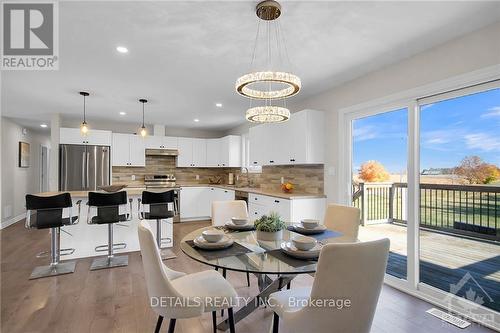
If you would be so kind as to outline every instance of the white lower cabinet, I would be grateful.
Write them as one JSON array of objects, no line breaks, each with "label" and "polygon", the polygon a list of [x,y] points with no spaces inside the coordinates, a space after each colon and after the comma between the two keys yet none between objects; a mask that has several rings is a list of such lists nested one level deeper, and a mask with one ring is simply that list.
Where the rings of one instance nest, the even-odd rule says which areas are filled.
[{"label": "white lower cabinet", "polygon": [[268,215],[272,212],[275,212],[279,214],[285,222],[298,222],[302,219],[308,218],[313,219],[323,220],[326,204],[326,199],[324,198],[285,199],[281,198],[250,193],[249,196],[249,213],[252,219],[258,219],[264,215]]},{"label": "white lower cabinet", "polygon": [[180,196],[180,215],[181,221],[207,219],[211,217],[211,207],[213,201],[221,201],[234,200],[236,191],[214,187],[207,187],[201,186],[199,187],[181,187]]},{"label": "white lower cabinet", "polygon": [[180,215],[181,219],[187,219],[205,217],[209,216],[208,202],[209,194],[207,187],[182,187],[180,193]]}]

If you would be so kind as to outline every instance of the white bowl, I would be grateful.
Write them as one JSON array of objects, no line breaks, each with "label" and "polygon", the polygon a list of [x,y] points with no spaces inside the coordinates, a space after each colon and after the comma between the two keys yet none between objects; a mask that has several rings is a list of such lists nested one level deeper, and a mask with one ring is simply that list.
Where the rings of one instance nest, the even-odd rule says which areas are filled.
[{"label": "white bowl", "polygon": [[310,237],[300,235],[302,236],[296,236],[292,238],[292,242],[295,247],[300,250],[306,251],[310,250],[316,246],[317,242],[318,241],[314,238]]},{"label": "white bowl", "polygon": [[247,217],[232,217],[231,220],[233,223],[234,224],[239,226],[242,225],[248,224],[249,220]]},{"label": "white bowl", "polygon": [[316,228],[319,224],[320,221],[316,219],[302,219],[301,222],[302,226],[307,229],[312,229]]},{"label": "white bowl", "polygon": [[205,240],[210,243],[215,243],[219,241],[223,238],[224,234],[222,231],[213,229],[209,229],[202,232],[202,235]]}]

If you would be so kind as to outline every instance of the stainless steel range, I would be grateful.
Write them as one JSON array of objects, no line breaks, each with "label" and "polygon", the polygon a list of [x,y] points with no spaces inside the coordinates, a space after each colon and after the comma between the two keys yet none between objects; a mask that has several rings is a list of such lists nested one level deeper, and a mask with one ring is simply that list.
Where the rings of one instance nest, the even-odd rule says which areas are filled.
[{"label": "stainless steel range", "polygon": [[173,189],[174,193],[174,209],[175,215],[172,222],[176,223],[180,222],[180,201],[179,188],[176,187],[176,177],[172,174],[167,174],[165,175],[145,175],[145,185],[147,190],[152,190],[161,191],[161,189]]},{"label": "stainless steel range", "polygon": [[145,178],[145,182],[146,188],[169,188],[176,187],[176,179],[174,175],[172,174],[168,174],[164,175],[146,175]]}]

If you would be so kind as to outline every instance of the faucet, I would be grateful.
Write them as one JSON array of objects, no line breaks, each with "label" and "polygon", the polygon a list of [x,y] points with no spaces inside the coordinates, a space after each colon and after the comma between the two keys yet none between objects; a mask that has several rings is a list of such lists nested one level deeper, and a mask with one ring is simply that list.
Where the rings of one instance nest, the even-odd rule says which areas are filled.
[{"label": "faucet", "polygon": [[242,174],[242,175],[245,174],[246,176],[246,185],[247,187],[250,186],[249,173],[249,171],[247,167],[243,167],[241,168]]}]

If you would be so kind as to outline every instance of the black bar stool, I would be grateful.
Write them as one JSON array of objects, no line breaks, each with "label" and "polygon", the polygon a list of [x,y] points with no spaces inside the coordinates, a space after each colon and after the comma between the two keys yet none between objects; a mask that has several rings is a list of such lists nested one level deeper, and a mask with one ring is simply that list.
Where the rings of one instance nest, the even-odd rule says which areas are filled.
[{"label": "black bar stool", "polygon": [[[167,219],[172,219],[175,215],[175,204],[174,191],[169,189],[169,191],[157,193],[158,192],[142,191],[142,200],[138,198],[138,204],[139,220],[156,220],[156,242],[161,254],[163,260],[167,259],[168,254],[162,254],[161,251],[163,242],[169,243],[173,242],[171,238],[162,238],[162,220]],[[173,208],[169,208],[171,204]]]},{"label": "black bar stool", "polygon": [[[65,249],[60,249],[60,235],[61,227],[75,224],[79,222],[81,200],[77,201],[78,212],[77,216],[72,216],[72,200],[69,193],[64,193],[59,195],[44,197],[26,194],[26,207],[27,211],[25,227],[29,229],[33,228],[40,229],[50,229],[51,239],[51,244],[50,255],[51,261],[49,266],[39,266],[34,269],[30,277],[32,279],[71,273],[75,271],[76,261],[60,263],[60,259],[61,255],[69,255],[74,253],[75,249],[71,248]],[[47,255],[48,251],[38,253],[37,257],[43,257]],[[66,212],[62,213],[65,208]],[[64,218],[63,215],[69,216]]]},{"label": "black bar stool", "polygon": [[114,243],[113,238],[113,225],[122,222],[131,221],[132,199],[129,200],[130,206],[127,205],[127,193],[124,191],[113,193],[105,193],[89,192],[88,197],[88,209],[87,224],[108,224],[108,244],[95,247],[95,252],[100,252],[107,251],[107,257],[94,259],[90,268],[92,270],[124,266],[128,266],[128,255],[118,256],[114,256],[114,250],[122,249],[126,249],[126,243]]}]

